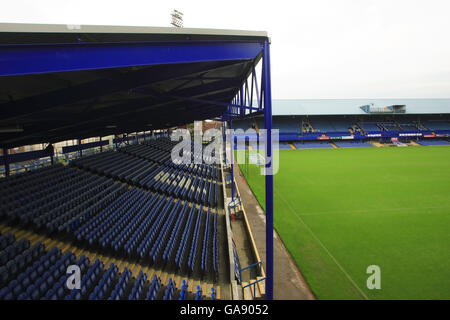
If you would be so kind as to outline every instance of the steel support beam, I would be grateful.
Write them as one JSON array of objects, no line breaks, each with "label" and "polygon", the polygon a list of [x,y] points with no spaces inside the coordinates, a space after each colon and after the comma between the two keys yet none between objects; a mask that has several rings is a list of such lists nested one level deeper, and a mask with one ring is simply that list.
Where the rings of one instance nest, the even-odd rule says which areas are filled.
[{"label": "steel support beam", "polygon": [[232,201],[234,201],[234,140],[233,127],[232,120],[230,120],[230,124],[231,142],[232,142],[230,145],[231,170],[231,191]]},{"label": "steel support beam", "polygon": [[0,46],[0,53],[2,57],[0,64],[0,76],[9,76],[70,71],[139,66],[146,66],[164,64],[240,60],[251,60],[258,56],[261,50],[260,42],[251,42],[203,41],[199,42],[193,41],[183,41],[185,42],[162,43],[153,42],[141,43],[85,43],[22,45],[14,45]]},{"label": "steel support beam", "polygon": [[270,59],[269,41],[265,41],[264,45],[263,60],[263,73],[264,111],[265,128],[267,132],[265,144],[266,157],[265,174],[266,216],[266,286],[266,298],[269,300],[273,300],[273,170],[272,147],[272,137],[271,133],[272,127],[272,116],[271,93]]},{"label": "steel support beam", "polygon": [[223,143],[224,160],[225,165],[227,163],[226,152],[226,121],[223,121],[222,124]]}]

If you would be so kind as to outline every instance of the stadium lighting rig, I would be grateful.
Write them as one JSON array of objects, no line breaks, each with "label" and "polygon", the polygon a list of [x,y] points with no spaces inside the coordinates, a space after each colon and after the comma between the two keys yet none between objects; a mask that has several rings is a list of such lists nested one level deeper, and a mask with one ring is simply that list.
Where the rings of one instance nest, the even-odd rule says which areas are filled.
[{"label": "stadium lighting rig", "polygon": [[183,13],[174,9],[172,13],[171,12],[172,20],[171,25],[178,28],[182,28],[183,26]]}]

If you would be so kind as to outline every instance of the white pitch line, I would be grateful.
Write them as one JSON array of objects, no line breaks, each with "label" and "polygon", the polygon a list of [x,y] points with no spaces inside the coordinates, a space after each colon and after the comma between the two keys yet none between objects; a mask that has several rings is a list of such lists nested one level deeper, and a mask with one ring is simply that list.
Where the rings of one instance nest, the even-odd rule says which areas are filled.
[{"label": "white pitch line", "polygon": [[309,227],[303,220],[295,211],[285,199],[279,194],[274,190],[275,193],[286,203],[290,210],[300,221],[300,222],[304,224],[307,229],[318,243],[319,243],[328,255],[329,255],[339,268],[344,274],[360,293],[366,300],[370,300],[367,296],[360,288],[351,277],[345,270],[337,260],[329,251],[320,240]]},{"label": "white pitch line", "polygon": [[[358,213],[367,214],[377,214],[381,212],[406,211],[407,214],[429,214],[431,213],[421,211],[419,212],[410,212],[419,208],[415,207],[411,208],[405,207],[401,207],[403,208],[387,208],[373,209],[359,210],[355,210],[349,211],[351,210],[343,211],[330,211],[308,212],[302,213],[302,216],[326,215],[339,214],[360,214]],[[419,209],[423,210],[436,209],[449,209],[450,207],[420,207]]]}]

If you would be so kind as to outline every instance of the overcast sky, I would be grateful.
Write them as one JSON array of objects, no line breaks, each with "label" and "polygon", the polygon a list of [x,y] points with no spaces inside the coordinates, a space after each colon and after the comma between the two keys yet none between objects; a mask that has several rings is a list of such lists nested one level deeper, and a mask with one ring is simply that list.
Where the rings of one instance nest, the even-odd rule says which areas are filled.
[{"label": "overcast sky", "polygon": [[273,98],[304,98],[450,98],[450,0],[338,0],[254,1],[233,0],[215,1],[128,0],[124,1],[104,0],[79,0],[75,1],[57,0],[2,0],[0,7],[0,22],[80,24],[155,26],[169,26],[171,10],[175,9],[184,12],[184,27],[260,30],[267,31],[271,39],[272,92]]}]

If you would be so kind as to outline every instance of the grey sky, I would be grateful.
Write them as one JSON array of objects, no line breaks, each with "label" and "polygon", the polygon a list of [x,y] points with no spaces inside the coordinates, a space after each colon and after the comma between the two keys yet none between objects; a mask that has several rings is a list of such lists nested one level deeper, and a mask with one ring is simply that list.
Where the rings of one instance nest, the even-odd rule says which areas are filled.
[{"label": "grey sky", "polygon": [[0,14],[0,22],[79,24],[159,26],[169,26],[171,9],[181,10],[185,14],[184,27],[263,30],[268,32],[272,40],[271,53],[273,98],[282,98],[446,98],[450,97],[450,0],[319,0],[297,1],[238,1],[234,0],[218,1],[161,1],[129,0],[125,1],[81,0],[74,1],[50,0],[29,1],[21,0],[8,1],[2,0]]}]

